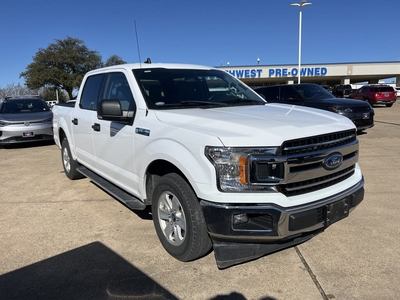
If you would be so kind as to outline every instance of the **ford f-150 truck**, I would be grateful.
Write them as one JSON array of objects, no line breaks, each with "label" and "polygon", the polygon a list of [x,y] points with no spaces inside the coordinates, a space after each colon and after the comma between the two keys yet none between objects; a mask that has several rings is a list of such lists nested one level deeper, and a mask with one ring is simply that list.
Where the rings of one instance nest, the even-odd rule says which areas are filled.
[{"label": "ford f-150 truck", "polygon": [[358,164],[359,149],[355,125],[347,118],[327,111],[282,104],[268,104],[249,87],[225,71],[210,67],[179,64],[126,64],[94,70],[85,75],[74,106],[56,104],[53,109],[53,126],[55,142],[61,150],[62,163],[66,176],[71,180],[86,177],[133,210],[144,210],[150,207],[156,232],[165,250],[178,260],[189,261],[202,257],[213,249],[218,268],[224,268],[253,259],[308,240],[332,224],[346,217],[364,199],[364,179]]}]

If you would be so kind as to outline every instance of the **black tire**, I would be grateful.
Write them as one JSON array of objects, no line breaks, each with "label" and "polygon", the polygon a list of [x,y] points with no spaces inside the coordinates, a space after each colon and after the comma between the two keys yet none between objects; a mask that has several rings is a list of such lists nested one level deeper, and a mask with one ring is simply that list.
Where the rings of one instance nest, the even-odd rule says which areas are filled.
[{"label": "black tire", "polygon": [[74,180],[83,178],[84,176],[76,170],[79,165],[79,163],[75,160],[72,157],[68,141],[66,138],[62,141],[61,154],[62,162],[65,174],[70,180]]},{"label": "black tire", "polygon": [[392,107],[393,105],[393,103],[389,104],[386,104],[386,107]]},{"label": "black tire", "polygon": [[153,222],[158,236],[163,246],[168,253],[175,258],[181,261],[189,261],[194,260],[203,256],[211,249],[212,244],[207,232],[207,228],[198,199],[189,185],[182,177],[175,173],[171,173],[161,177],[155,184],[152,200],[152,208]]}]

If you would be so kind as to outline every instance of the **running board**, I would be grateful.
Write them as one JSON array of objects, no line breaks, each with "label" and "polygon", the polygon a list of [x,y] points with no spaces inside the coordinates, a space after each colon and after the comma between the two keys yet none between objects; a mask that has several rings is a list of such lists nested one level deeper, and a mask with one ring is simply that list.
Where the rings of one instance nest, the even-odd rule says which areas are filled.
[{"label": "running board", "polygon": [[137,198],[126,192],[120,188],[103,178],[85,167],[81,166],[77,168],[77,171],[89,179],[98,186],[107,192],[128,207],[133,210],[144,210],[147,206]]}]

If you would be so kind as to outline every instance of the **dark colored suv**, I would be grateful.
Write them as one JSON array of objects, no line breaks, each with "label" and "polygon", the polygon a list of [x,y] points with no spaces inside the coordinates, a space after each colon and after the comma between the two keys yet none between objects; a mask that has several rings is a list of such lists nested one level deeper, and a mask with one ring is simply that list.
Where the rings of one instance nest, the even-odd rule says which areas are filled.
[{"label": "dark colored suv", "polygon": [[350,95],[349,98],[353,99],[364,100],[368,102],[372,105],[379,104],[383,104],[387,107],[391,107],[395,103],[397,98],[395,90],[391,86],[387,85],[364,85],[358,90]]},{"label": "dark colored suv", "polygon": [[350,93],[354,91],[352,88],[353,87],[349,84],[345,84],[341,85],[336,85],[333,87],[331,92],[335,97],[342,98],[348,97]]},{"label": "dark colored suv", "polygon": [[255,88],[253,89],[259,94],[269,103],[279,103],[295,105],[299,105],[321,109],[331,111],[347,117],[353,121],[357,128],[357,131],[360,132],[366,129],[374,126],[374,109],[367,103],[349,99],[337,98],[320,86],[316,84],[294,84],[278,85]]}]

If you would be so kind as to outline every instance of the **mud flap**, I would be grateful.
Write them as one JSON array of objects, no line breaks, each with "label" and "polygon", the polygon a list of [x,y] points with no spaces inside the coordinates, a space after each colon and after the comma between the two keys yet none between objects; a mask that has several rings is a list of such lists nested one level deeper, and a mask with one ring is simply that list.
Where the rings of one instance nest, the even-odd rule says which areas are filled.
[{"label": "mud flap", "polygon": [[214,253],[217,265],[219,269],[223,269],[239,264],[253,260],[274,252],[299,244],[308,240],[315,236],[318,233],[312,233],[308,235],[295,238],[287,242],[283,243],[270,244],[262,243],[258,244],[254,243],[244,243],[222,242],[213,240],[213,245]]}]

